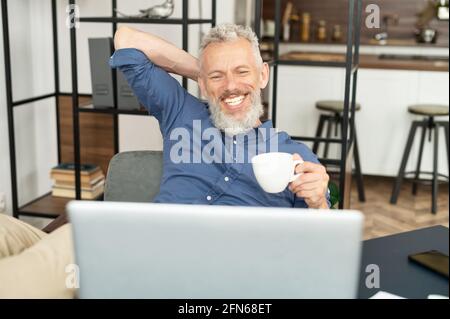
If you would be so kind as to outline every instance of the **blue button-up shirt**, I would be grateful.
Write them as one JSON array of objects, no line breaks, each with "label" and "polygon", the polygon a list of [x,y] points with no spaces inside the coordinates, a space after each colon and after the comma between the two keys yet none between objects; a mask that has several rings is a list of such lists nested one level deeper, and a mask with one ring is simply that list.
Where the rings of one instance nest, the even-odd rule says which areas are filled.
[{"label": "blue button-up shirt", "polygon": [[[163,173],[159,193],[153,202],[217,205],[288,207],[308,207],[304,200],[295,196],[288,188],[277,194],[267,193],[260,187],[254,175],[249,156],[251,148],[264,148],[257,153],[262,153],[268,150],[273,151],[271,146],[276,145],[279,152],[298,153],[306,161],[318,163],[317,157],[304,144],[294,141],[284,132],[274,131],[271,120],[264,122],[255,132],[254,137],[240,139],[239,133],[228,143],[211,121],[208,105],[190,94],[173,77],[150,61],[141,51],[134,49],[120,49],[114,53],[110,60],[110,65],[123,73],[138,99],[159,122],[164,141],[163,148]],[[224,151],[205,159],[203,155],[211,140],[200,138],[207,134],[222,146]]]}]

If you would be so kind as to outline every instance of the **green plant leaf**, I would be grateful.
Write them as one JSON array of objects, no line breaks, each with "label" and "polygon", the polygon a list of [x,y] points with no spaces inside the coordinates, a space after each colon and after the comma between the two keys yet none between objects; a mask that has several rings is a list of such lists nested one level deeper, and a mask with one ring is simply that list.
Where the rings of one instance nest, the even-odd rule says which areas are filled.
[{"label": "green plant leaf", "polygon": [[340,196],[339,189],[337,185],[334,182],[330,181],[328,187],[330,191],[330,196],[331,208],[335,209],[336,208],[335,206],[338,202],[339,204]]}]

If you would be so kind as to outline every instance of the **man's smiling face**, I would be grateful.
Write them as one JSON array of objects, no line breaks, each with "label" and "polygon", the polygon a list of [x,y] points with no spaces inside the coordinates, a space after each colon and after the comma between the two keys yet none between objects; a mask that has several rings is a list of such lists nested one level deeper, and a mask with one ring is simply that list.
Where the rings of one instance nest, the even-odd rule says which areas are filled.
[{"label": "man's smiling face", "polygon": [[202,54],[199,84],[203,95],[208,98],[214,123],[219,129],[226,129],[221,126],[228,125],[233,127],[238,131],[244,131],[249,129],[258,125],[262,110],[260,94],[262,89],[267,85],[269,74],[268,65],[258,60],[250,42],[242,37],[232,41],[212,43],[206,47]]}]

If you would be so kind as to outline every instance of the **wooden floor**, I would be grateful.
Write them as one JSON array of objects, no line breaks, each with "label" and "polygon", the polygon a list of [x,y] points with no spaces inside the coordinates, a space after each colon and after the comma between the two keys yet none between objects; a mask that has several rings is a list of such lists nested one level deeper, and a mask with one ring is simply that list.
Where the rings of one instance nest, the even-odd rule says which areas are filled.
[{"label": "wooden floor", "polygon": [[371,177],[365,176],[364,181],[366,196],[366,202],[361,204],[358,200],[358,196],[355,183],[352,183],[351,208],[359,210],[363,212],[365,216],[365,220],[364,239],[369,239],[436,225],[440,225],[449,226],[449,193],[448,183],[439,185],[438,211],[436,215],[431,214],[431,186],[423,185],[419,185],[417,196],[413,196],[411,191],[412,183],[408,181],[404,181],[396,206],[389,203],[394,179],[381,177]]}]

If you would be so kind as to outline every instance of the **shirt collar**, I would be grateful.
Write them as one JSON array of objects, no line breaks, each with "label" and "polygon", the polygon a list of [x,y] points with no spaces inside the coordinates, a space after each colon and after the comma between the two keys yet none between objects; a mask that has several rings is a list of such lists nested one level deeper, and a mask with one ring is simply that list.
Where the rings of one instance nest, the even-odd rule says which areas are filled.
[{"label": "shirt collar", "polygon": [[[273,122],[270,120],[268,120],[264,122],[258,127],[258,132],[259,136],[263,138],[264,141],[266,141],[273,138],[274,137],[278,134],[278,130],[273,128]],[[261,133],[265,130],[265,134]]]},{"label": "shirt collar", "polygon": [[[265,142],[266,142],[274,137],[278,134],[278,129],[274,129],[273,126],[273,122],[270,120],[268,120],[264,122],[259,126],[253,129],[258,132],[259,139],[260,138]],[[222,137],[224,137],[224,132],[220,130]],[[245,135],[247,133],[241,133]]]}]

